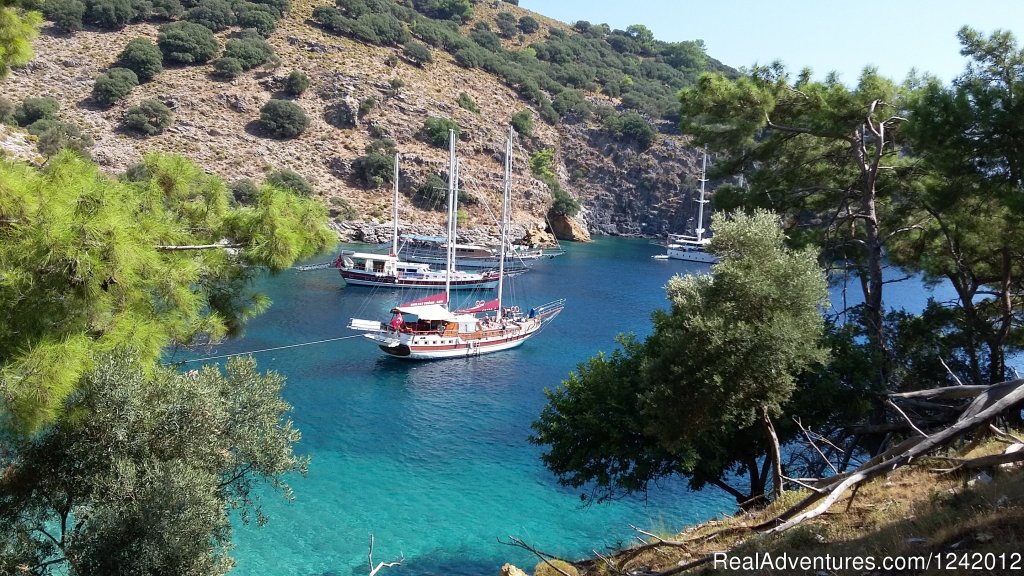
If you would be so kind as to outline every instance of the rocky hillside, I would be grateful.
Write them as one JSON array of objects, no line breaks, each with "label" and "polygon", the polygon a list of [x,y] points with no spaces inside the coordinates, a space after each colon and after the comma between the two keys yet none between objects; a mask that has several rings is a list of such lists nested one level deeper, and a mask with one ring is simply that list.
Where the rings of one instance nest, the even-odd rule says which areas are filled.
[{"label": "rocky hillside", "polygon": [[[181,153],[228,180],[244,178],[259,180],[272,170],[290,169],[304,176],[327,205],[336,208],[342,197],[364,223],[389,219],[391,200],[389,185],[367,189],[356,176],[352,165],[372,140],[381,136],[394,140],[402,156],[400,186],[408,193],[430,173],[446,173],[446,151],[427,144],[418,134],[428,116],[452,118],[462,127],[459,148],[463,188],[481,202],[467,207],[471,227],[491,224],[500,202],[504,140],[512,114],[533,106],[491,73],[457,66],[451,55],[432,48],[432,61],[420,68],[402,57],[400,48],[374,46],[324,31],[312,21],[312,11],[326,0],[296,0],[269,40],[281,62],[276,68],[251,70],[228,82],[215,79],[211,65],[169,67],[110,108],[97,107],[90,96],[95,78],[111,66],[128,41],[141,36],[157,41],[156,24],[132,24],[114,32],[88,28],[68,35],[47,22],[34,45],[36,56],[30,64],[13,72],[0,86],[6,99],[16,103],[29,96],[53,96],[61,103],[60,118],[78,124],[93,140],[92,157],[112,172],[121,172],[152,150]],[[590,233],[605,235],[657,235],[692,227],[699,165],[698,153],[665,120],[651,120],[660,132],[647,150],[610,138],[595,118],[547,123],[535,115],[533,136],[521,138],[516,147],[514,220],[527,228],[541,228],[552,199],[547,185],[532,177],[526,161],[543,148],[555,148],[555,170],[560,186],[583,205],[577,219]],[[262,134],[257,125],[260,107],[280,91],[284,77],[293,70],[303,70],[311,80],[310,88],[295,100],[310,117],[310,128],[294,139],[274,139]],[[508,49],[522,48],[558,30],[575,34],[568,26],[507,3],[473,5],[473,20],[462,25],[465,34],[479,20],[493,24],[501,10],[518,18],[528,13],[542,25],[536,32],[503,41]],[[126,109],[152,97],[172,108],[174,124],[163,134],[146,138],[124,131],[120,126]],[[362,102],[371,97],[377,102],[352,128],[339,129],[327,121],[324,114],[341,103]],[[5,128],[0,137],[7,152],[42,162],[40,156],[27,152],[22,132]],[[401,216],[405,222],[436,223],[443,214],[406,205]],[[620,101],[595,92],[585,93],[591,103],[620,106]],[[459,93],[467,92],[479,107],[478,113],[457,105]],[[222,45],[233,29],[217,33]]]}]

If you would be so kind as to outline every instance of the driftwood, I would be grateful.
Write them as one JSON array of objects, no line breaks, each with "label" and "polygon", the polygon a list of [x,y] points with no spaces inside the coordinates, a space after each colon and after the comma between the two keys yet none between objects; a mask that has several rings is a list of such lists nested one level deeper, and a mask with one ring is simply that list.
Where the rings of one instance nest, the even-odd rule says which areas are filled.
[{"label": "driftwood", "polygon": [[373,559],[374,539],[373,534],[370,534],[370,540],[368,556],[369,567],[370,569],[369,576],[376,576],[382,569],[391,567],[400,566],[404,560],[404,554],[402,554],[399,560],[390,562],[379,562],[375,567]]}]

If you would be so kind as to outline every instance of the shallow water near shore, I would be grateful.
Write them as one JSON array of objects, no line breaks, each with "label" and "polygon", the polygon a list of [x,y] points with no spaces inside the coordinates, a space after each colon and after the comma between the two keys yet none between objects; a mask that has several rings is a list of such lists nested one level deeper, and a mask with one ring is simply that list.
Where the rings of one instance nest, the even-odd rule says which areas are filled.
[{"label": "shallow water near shore", "polygon": [[[312,457],[308,476],[289,479],[296,498],[289,502],[265,489],[263,509],[271,521],[263,528],[236,522],[233,575],[366,575],[369,534],[375,535],[374,562],[405,559],[401,567],[384,570],[389,575],[496,575],[502,563],[511,562],[529,570],[538,561],[530,552],[499,543],[512,535],[544,551],[573,559],[627,544],[635,535],[629,525],[666,533],[735,509],[732,498],[715,489],[692,493],[679,480],[654,488],[650,494],[582,508],[578,490],[561,488],[539,460],[540,449],[529,444],[530,426],[545,404],[544,389],[556,387],[579,363],[600,352],[614,350],[616,334],[632,332],[642,338],[650,332],[650,312],[667,306],[663,287],[672,275],[708,270],[707,265],[651,259],[663,250],[645,240],[599,238],[592,244],[567,244],[565,255],[539,262],[516,282],[514,296],[528,306],[566,297],[566,309],[547,329],[518,348],[476,358],[413,363],[384,356],[369,340],[357,338],[254,354],[261,370],[275,370],[288,378],[284,396],[294,407],[293,417],[303,436],[298,452]],[[345,327],[350,317],[381,318],[403,296],[391,291],[346,287],[334,269],[299,273],[292,271],[261,279],[258,288],[274,300],[271,309],[251,323],[245,337],[193,356],[228,354],[353,335]],[[919,285],[905,289],[908,309],[921,306],[927,295]]]}]

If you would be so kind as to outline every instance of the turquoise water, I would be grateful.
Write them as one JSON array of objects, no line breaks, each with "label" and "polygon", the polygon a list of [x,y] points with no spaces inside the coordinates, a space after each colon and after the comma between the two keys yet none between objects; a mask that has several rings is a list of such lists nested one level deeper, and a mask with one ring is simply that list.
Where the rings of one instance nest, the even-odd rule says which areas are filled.
[{"label": "turquoise water", "polygon": [[[581,509],[577,491],[560,488],[539,461],[539,449],[527,443],[530,427],[545,403],[543,388],[557,386],[579,362],[614,347],[614,336],[621,332],[649,333],[651,311],[666,306],[663,286],[673,274],[706,269],[705,265],[650,259],[662,249],[643,240],[598,238],[593,244],[566,246],[566,255],[537,263],[532,271],[518,279],[512,297],[531,297],[518,303],[527,307],[566,297],[566,310],[545,331],[519,348],[477,358],[418,363],[386,357],[363,338],[256,354],[261,369],[278,371],[288,378],[285,396],[294,406],[294,419],[304,435],[298,450],[312,459],[308,476],[292,480],[295,498],[291,503],[269,494],[263,507],[271,522],[264,527],[237,525],[235,536],[236,575],[347,575],[368,573],[366,558],[369,534],[376,535],[375,561],[390,561],[404,554],[404,566],[383,573],[415,575],[495,575],[505,561],[530,569],[537,561],[529,552],[498,543],[511,534],[545,551],[573,559],[627,543],[634,535],[629,525],[665,532],[735,509],[732,498],[714,489],[694,494],[676,482],[655,488],[646,498],[635,497]],[[381,318],[403,296],[387,290],[346,288],[333,269],[302,273],[291,272],[261,281],[259,288],[270,295],[275,305],[251,324],[245,337],[202,355],[224,354],[351,335],[345,327],[350,317]],[[922,308],[928,294],[915,282],[888,286],[889,304],[910,309]]]},{"label": "turquoise water", "polygon": [[[704,265],[650,259],[662,250],[643,240],[599,239],[591,244],[566,246],[566,255],[537,263],[530,272],[517,279],[513,294],[526,307],[565,297],[566,311],[540,334],[519,348],[476,358],[417,363],[386,357],[369,341],[359,338],[255,355],[261,369],[278,371],[288,378],[284,396],[294,405],[294,419],[304,435],[298,450],[312,458],[308,476],[292,480],[295,498],[291,503],[269,494],[263,506],[270,523],[263,527],[237,525],[235,536],[236,575],[366,575],[369,533],[376,537],[375,562],[406,557],[402,567],[385,571],[389,574],[494,575],[505,561],[531,569],[537,560],[529,552],[498,543],[511,535],[549,552],[574,559],[626,543],[635,535],[628,525],[668,531],[733,510],[732,498],[716,490],[694,493],[675,483],[655,488],[649,495],[581,508],[578,491],[560,488],[539,460],[540,450],[527,442],[531,424],[545,404],[544,388],[557,386],[577,365],[598,352],[613,350],[615,334],[632,331],[643,337],[649,332],[651,311],[666,306],[663,285],[672,276]],[[271,297],[275,305],[250,325],[245,337],[201,354],[223,354],[351,335],[345,327],[350,317],[378,318],[402,296],[394,292],[345,287],[333,269],[302,273],[290,272],[261,281],[259,288]]]}]

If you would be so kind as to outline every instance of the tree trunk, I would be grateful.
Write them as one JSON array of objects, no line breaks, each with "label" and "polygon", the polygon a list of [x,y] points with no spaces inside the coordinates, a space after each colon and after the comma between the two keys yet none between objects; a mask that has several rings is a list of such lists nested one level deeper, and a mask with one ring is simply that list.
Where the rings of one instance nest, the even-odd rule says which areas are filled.
[{"label": "tree trunk", "polygon": [[783,486],[781,462],[781,452],[778,437],[773,426],[767,406],[761,406],[761,418],[768,446],[768,452],[766,458],[771,460],[772,480],[772,499],[777,500],[781,495]]}]

